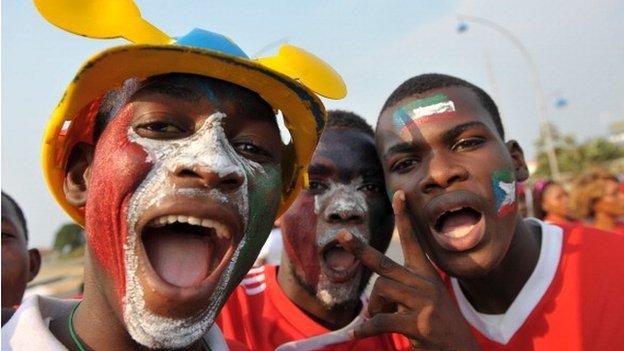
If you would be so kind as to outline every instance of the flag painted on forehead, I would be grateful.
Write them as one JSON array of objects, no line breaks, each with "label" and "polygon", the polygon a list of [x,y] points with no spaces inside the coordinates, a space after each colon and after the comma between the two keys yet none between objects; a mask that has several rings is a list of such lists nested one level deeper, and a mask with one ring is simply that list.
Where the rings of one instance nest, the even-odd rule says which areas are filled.
[{"label": "flag painted on forehead", "polygon": [[454,102],[449,99],[445,94],[438,94],[433,96],[412,101],[402,106],[394,112],[393,116],[395,126],[403,139],[412,139],[418,125],[434,118],[439,117],[437,115],[455,111],[455,107]]}]

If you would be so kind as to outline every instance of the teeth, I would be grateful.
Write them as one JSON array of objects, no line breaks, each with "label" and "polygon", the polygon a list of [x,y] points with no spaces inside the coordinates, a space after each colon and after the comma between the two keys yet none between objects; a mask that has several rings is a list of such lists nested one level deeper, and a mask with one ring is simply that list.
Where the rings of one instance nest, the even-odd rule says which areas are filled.
[{"label": "teeth", "polygon": [[471,231],[474,226],[475,225],[469,225],[471,226],[467,226],[460,228],[458,228],[452,231],[445,233],[445,235],[455,238],[460,238],[465,236]]},{"label": "teeth", "polygon": [[214,230],[218,238],[223,239],[231,239],[231,234],[227,227],[223,224],[219,222],[209,219],[203,219],[195,217],[190,216],[178,215],[169,215],[160,217],[152,221],[150,225],[153,227],[161,227],[168,224],[179,223],[187,223],[193,225],[209,228]]}]

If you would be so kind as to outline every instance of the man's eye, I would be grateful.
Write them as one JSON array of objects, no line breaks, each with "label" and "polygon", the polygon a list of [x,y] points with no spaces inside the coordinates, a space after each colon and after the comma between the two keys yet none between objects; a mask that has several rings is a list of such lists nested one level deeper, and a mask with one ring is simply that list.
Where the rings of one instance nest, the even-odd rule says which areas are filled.
[{"label": "man's eye", "polygon": [[398,161],[392,165],[390,169],[392,172],[401,173],[405,173],[419,163],[417,159],[413,158],[406,158],[408,159],[403,159]]},{"label": "man's eye", "polygon": [[240,142],[235,144],[234,145],[235,149],[244,156],[260,156],[268,158],[271,158],[271,154],[266,151],[260,147],[248,142]]},{"label": "man's eye", "polygon": [[137,134],[143,137],[149,138],[160,139],[176,138],[179,137],[186,136],[187,131],[180,127],[174,124],[166,122],[147,122],[149,123],[140,124],[134,128]]},{"label": "man's eye", "polygon": [[358,190],[362,190],[367,192],[376,193],[381,193],[382,189],[382,186],[378,184],[374,183],[367,183],[360,187]]},{"label": "man's eye", "polygon": [[468,138],[462,139],[455,143],[452,148],[453,151],[461,151],[473,149],[484,143],[486,141],[482,138],[478,137],[471,137],[473,138]]},{"label": "man's eye", "polygon": [[309,181],[308,189],[314,192],[319,192],[323,191],[327,189],[327,186],[323,183],[318,181],[312,180]]}]

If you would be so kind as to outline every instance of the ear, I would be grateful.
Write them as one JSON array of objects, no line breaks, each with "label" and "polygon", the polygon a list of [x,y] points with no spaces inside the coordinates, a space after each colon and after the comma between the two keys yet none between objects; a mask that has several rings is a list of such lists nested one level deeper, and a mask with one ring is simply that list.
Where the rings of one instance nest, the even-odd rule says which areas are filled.
[{"label": "ear", "polygon": [[511,140],[506,142],[506,146],[511,156],[513,164],[513,168],[515,175],[517,181],[523,181],[527,179],[529,175],[528,168],[525,161],[523,151],[521,147],[516,140]]},{"label": "ear", "polygon": [[90,168],[93,158],[94,150],[94,146],[84,143],[78,143],[73,149],[66,168],[66,176],[64,182],[64,191],[68,202],[75,206],[80,207],[85,206],[88,191],[88,187],[90,175]]},{"label": "ear", "polygon": [[28,281],[32,281],[36,276],[38,273],[40,269],[41,263],[41,258],[40,253],[38,249],[31,249],[28,251],[29,259],[29,272]]}]

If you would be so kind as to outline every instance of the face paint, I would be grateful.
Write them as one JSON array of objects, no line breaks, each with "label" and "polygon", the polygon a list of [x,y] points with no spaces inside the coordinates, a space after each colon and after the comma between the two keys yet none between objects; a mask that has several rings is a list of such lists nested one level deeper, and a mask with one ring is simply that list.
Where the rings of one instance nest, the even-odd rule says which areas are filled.
[{"label": "face paint", "polygon": [[[317,298],[329,307],[357,299],[362,275],[362,270],[358,268],[354,276],[343,282],[335,282],[336,271],[331,265],[346,265],[340,261],[348,262],[351,257],[341,250],[337,250],[327,246],[332,244],[340,230],[347,229],[356,237],[368,244],[370,240],[370,231],[368,227],[368,205],[364,194],[359,190],[363,184],[363,178],[359,177],[346,184],[329,181],[329,188],[322,194],[315,196],[315,214],[326,219],[317,225],[316,246],[318,250],[323,250],[324,254],[321,260],[321,273],[319,277],[316,294]],[[337,217],[338,215],[344,223],[337,225],[328,222],[336,221],[330,217]],[[360,218],[359,223],[353,223],[353,218]]]},{"label": "face paint", "polygon": [[[201,128],[189,137],[172,140],[159,140],[140,137],[131,127],[127,133],[129,140],[141,146],[147,154],[146,161],[154,165],[129,201],[127,221],[128,235],[124,248],[126,287],[123,314],[129,332],[136,341],[150,348],[177,348],[184,347],[199,339],[213,323],[216,314],[224,302],[228,294],[235,286],[239,278],[250,265],[249,253],[257,253],[271,228],[257,218],[260,211],[265,218],[273,218],[277,209],[279,199],[273,199],[261,209],[257,207],[258,198],[266,198],[280,186],[279,167],[271,166],[267,168],[238,154],[227,138],[222,125],[225,114],[218,112],[207,118]],[[181,195],[203,198],[235,209],[244,222],[244,235],[219,278],[206,306],[193,317],[177,319],[154,314],[146,304],[137,253],[139,244],[136,237],[142,234],[135,232],[135,225],[147,209],[157,205],[167,196]],[[234,174],[243,179],[242,186],[232,191],[224,192],[219,189],[178,188],[171,182],[170,175],[180,167],[191,169],[196,166],[203,167],[221,175]],[[250,208],[250,198],[254,203]]]},{"label": "face paint", "polygon": [[128,202],[130,197],[137,184],[150,171],[150,164],[146,162],[146,154],[141,147],[128,141],[127,136],[128,127],[132,118],[132,112],[131,108],[126,108],[115,117],[104,131],[97,144],[94,155],[85,211],[86,215],[85,228],[89,251],[114,283],[117,301],[121,307],[126,285],[123,249],[128,234],[126,221]]},{"label": "face paint", "polygon": [[515,195],[516,183],[514,173],[508,170],[498,170],[493,173],[492,178],[492,185],[496,201],[496,209],[498,217],[503,217],[513,212],[516,206],[516,193]]},{"label": "face paint", "polygon": [[438,116],[436,115],[455,111],[455,107],[454,102],[449,99],[446,95],[438,94],[433,96],[412,101],[402,106],[394,112],[393,116],[395,128],[397,129],[404,140],[412,140],[414,134],[418,125]]}]

